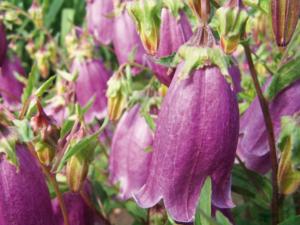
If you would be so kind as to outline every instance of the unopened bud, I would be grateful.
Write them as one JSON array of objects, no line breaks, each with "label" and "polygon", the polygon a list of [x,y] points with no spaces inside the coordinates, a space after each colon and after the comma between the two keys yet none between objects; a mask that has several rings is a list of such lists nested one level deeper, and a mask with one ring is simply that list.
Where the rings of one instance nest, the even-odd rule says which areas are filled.
[{"label": "unopened bud", "polygon": [[47,43],[46,47],[49,54],[49,59],[50,61],[54,66],[57,62],[57,52],[56,45],[54,41],[55,40],[51,40]]},{"label": "unopened bud", "polygon": [[159,39],[159,35],[160,23],[159,14],[161,5],[157,1],[153,0],[142,0],[140,1],[133,1],[128,3],[127,8],[129,13],[135,22],[139,34],[142,42],[145,49],[149,54],[154,55],[158,49]]},{"label": "unopened bud", "polygon": [[32,59],[34,56],[35,50],[35,46],[33,41],[31,40],[26,44],[26,48],[25,46],[27,52],[28,52],[29,55]]},{"label": "unopened bud", "polygon": [[300,1],[298,0],[290,0],[286,1],[280,0],[272,0],[271,2],[272,24],[273,30],[275,37],[276,42],[279,47],[286,47],[290,41],[292,37],[297,25],[300,12]]},{"label": "unopened bud", "polygon": [[221,40],[221,46],[226,54],[230,54],[235,51],[237,47],[245,32],[246,23],[248,19],[248,15],[246,11],[238,0],[229,0],[223,7],[219,8],[216,12],[218,23],[218,30]]},{"label": "unopened bud", "polygon": [[39,28],[41,28],[43,25],[43,14],[42,7],[35,1],[34,0],[29,10],[29,15],[30,13],[31,18],[36,26]]},{"label": "unopened bud", "polygon": [[50,67],[49,58],[50,57],[49,52],[44,49],[41,49],[36,52],[35,56],[37,64],[37,66],[41,75],[43,78],[47,78],[49,74]]},{"label": "unopened bud", "polygon": [[108,87],[106,95],[107,95],[108,101],[108,113],[110,120],[115,121],[119,119],[127,105],[127,101],[128,85],[126,79],[123,74],[115,73],[110,79],[108,82]]},{"label": "unopened bud", "polygon": [[34,147],[40,162],[44,165],[46,166],[50,166],[52,162],[55,155],[55,151],[54,147],[44,141],[38,141],[38,142],[34,144]]},{"label": "unopened bud", "polygon": [[193,12],[201,21],[201,22],[206,23],[208,21],[210,13],[210,4],[208,0],[187,0],[187,2],[189,6]]}]

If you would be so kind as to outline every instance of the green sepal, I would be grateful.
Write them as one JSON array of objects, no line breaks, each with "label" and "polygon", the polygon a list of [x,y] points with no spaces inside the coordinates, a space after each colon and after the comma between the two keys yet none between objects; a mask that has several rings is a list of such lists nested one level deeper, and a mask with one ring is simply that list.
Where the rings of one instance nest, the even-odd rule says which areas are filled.
[{"label": "green sepal", "polygon": [[[10,134],[3,136],[2,133],[3,133],[2,130],[0,130],[1,134],[0,139],[0,153],[4,153],[6,156],[6,158],[9,162],[18,167],[19,165],[17,157],[15,147],[16,149],[16,144],[18,139],[18,135],[16,131],[15,131],[13,127],[3,128],[9,130],[4,132],[8,132]],[[1,129],[1,125],[0,128]]]},{"label": "green sepal", "polygon": [[214,48],[203,47],[201,48],[192,46],[184,45],[179,50],[175,57],[173,62],[173,66],[177,65],[182,61],[184,61],[184,65],[179,76],[180,79],[186,79],[193,70],[197,70],[202,68],[206,66],[214,65],[218,67],[225,78],[231,85],[232,83],[231,78],[228,71],[228,66],[229,58],[224,54],[220,48],[212,47]]},{"label": "green sepal", "polygon": [[164,6],[166,6],[170,11],[171,9],[172,15],[176,18],[180,17],[179,16],[179,12],[184,8],[184,4],[182,0],[163,0]]}]

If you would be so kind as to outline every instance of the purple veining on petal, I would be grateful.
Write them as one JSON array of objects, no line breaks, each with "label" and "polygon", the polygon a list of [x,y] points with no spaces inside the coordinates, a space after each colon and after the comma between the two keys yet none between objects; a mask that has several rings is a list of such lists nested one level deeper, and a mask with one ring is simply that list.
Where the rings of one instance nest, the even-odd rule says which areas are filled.
[{"label": "purple veining on petal", "polygon": [[4,61],[5,61],[7,49],[7,45],[6,34],[4,25],[0,22],[0,65],[1,67]]},{"label": "purple veining on petal", "polygon": [[[262,173],[266,173],[271,167],[268,142],[266,129],[263,117],[257,97],[252,103],[244,114],[241,118],[240,127],[240,135],[237,153],[244,162],[247,167],[252,170]],[[297,81],[289,87],[280,92],[270,104],[269,106],[273,122],[275,135],[277,137],[279,136],[280,132],[281,125],[280,124],[282,116],[292,115],[295,113],[300,111],[300,81]]]},{"label": "purple veining on petal", "polygon": [[17,73],[20,75],[25,75],[25,72],[21,65],[21,64],[20,60],[16,57],[10,59],[6,57],[3,63],[2,67],[0,71],[0,94],[4,101],[5,106],[6,106],[11,109],[14,109],[20,105],[22,92],[23,92],[23,84],[16,79],[15,74]]},{"label": "purple veining on petal", "polygon": [[95,99],[93,104],[86,114],[84,119],[88,122],[91,122],[95,118],[102,119],[106,116],[107,110],[107,100],[106,96],[107,82],[109,78],[110,74],[106,69],[103,64],[101,60],[91,59],[93,60],[81,60],[83,61],[76,60],[73,62],[71,72],[77,73],[78,77],[76,81],[75,88],[76,96],[77,100],[82,107],[86,105],[94,96]]},{"label": "purple veining on petal", "polygon": [[28,150],[23,145],[17,145],[16,151],[19,162],[19,172],[17,168],[7,161],[4,154],[0,154],[0,219],[1,225],[54,225],[54,219],[49,192],[43,175],[34,158],[30,154]]},{"label": "purple veining on petal", "polygon": [[94,37],[95,39],[98,43],[107,45],[111,43],[113,35],[113,18],[109,18],[109,14],[113,12],[113,1],[111,0],[87,0],[87,23],[89,31]]},{"label": "purple veining on petal", "polygon": [[120,182],[121,189],[120,198],[125,199],[130,198],[132,193],[138,190],[145,183],[148,173],[150,160],[153,153],[146,152],[147,148],[152,146],[153,138],[153,134],[144,118],[140,114],[140,106],[136,105],[123,115],[116,129],[112,142],[112,147],[110,155],[110,180],[114,183]]},{"label": "purple veining on petal", "polygon": [[221,74],[218,68],[208,67],[196,71],[185,80],[177,79],[183,67],[182,62],[178,67],[164,101],[158,118],[153,149],[154,149],[150,167],[149,175],[145,184],[138,193],[134,196],[138,204],[142,207],[150,207],[156,204],[160,199],[164,200],[165,207],[174,220],[185,222],[189,222],[193,219],[202,185],[207,176],[211,176],[213,192],[212,197],[212,206],[220,208],[228,208],[233,207],[230,191],[231,180],[230,175],[235,156],[236,147],[238,138],[239,116],[237,100],[229,85]]},{"label": "purple veining on petal", "polygon": [[[179,47],[187,41],[191,37],[192,33],[192,29],[187,17],[183,11],[181,11],[179,20],[174,17],[169,9],[163,8],[161,15],[162,20],[160,30],[160,41],[158,51],[156,57],[160,58],[168,56],[177,51]],[[148,62],[150,67],[153,71],[157,78],[165,85],[169,86],[173,77],[174,73],[169,75],[167,74],[168,68],[161,65],[156,64],[149,59]]]},{"label": "purple veining on petal", "polygon": [[[104,224],[94,213],[86,204],[80,195],[81,194],[68,192],[63,194],[64,203],[65,203],[68,214],[70,225],[102,225]],[[56,225],[64,225],[63,217],[61,211],[57,198],[52,201],[53,212],[54,211]]]},{"label": "purple veining on petal", "polygon": [[[114,25],[113,28],[114,32],[113,41],[114,48],[119,64],[121,64],[129,62],[129,57],[134,56],[134,62],[135,62],[141,65],[145,64],[144,59],[145,51],[143,47],[139,37],[134,23],[132,19],[129,15],[126,10],[115,17]],[[137,74],[141,70],[137,68],[133,68],[133,74]]]}]

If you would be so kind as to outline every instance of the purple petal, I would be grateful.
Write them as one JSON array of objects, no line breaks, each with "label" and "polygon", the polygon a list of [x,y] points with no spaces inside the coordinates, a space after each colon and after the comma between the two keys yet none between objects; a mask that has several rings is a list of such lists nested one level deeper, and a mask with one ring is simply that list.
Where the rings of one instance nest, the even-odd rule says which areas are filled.
[{"label": "purple petal", "polygon": [[154,142],[154,148],[149,175],[145,184],[142,188],[135,196],[138,203],[141,207],[150,207],[155,205],[162,197],[167,210],[174,220],[184,222],[190,222],[193,218],[200,193],[201,187],[207,176],[211,176],[213,186],[212,203],[214,207],[223,208],[229,208],[233,206],[230,193],[230,173],[234,160],[238,136],[239,122],[239,115],[236,97],[218,69],[214,67],[197,70],[185,80],[177,79],[184,64],[180,64],[163,103],[158,119]]},{"label": "purple petal", "polygon": [[[143,47],[139,37],[134,23],[129,15],[126,10],[116,17],[115,18],[113,29],[114,29],[113,43],[115,52],[118,60],[119,64],[121,64],[129,62],[129,58],[131,55],[134,56],[134,62],[139,63],[137,64],[144,65],[144,57],[145,51]],[[138,73],[141,69],[134,68],[133,72],[134,74]]]},{"label": "purple petal", "polygon": [[0,94],[2,97],[6,106],[11,109],[14,109],[20,105],[22,92],[23,92],[23,84],[18,81],[15,76],[16,72],[20,75],[25,75],[25,72],[21,65],[21,64],[20,60],[16,57],[12,58],[13,59],[5,58],[2,67],[0,71]]},{"label": "purple petal", "polygon": [[[252,170],[262,173],[266,173],[270,168],[269,148],[268,143],[267,134],[263,117],[257,97],[252,103],[243,116],[242,115],[240,126],[240,135],[237,153],[244,162],[247,167]],[[297,81],[277,95],[275,99],[271,102],[269,106],[273,122],[274,128],[275,136],[278,137],[280,133],[281,126],[280,124],[282,116],[292,115],[300,110],[300,81]]]},{"label": "purple petal", "polygon": [[16,151],[19,162],[19,171],[17,171],[16,167],[7,161],[4,154],[0,154],[0,225],[51,225],[55,224],[53,214],[49,192],[43,175],[35,160],[24,146],[19,145],[16,147]]},{"label": "purple petal", "polygon": [[235,93],[238,93],[242,91],[241,82],[241,74],[238,66],[236,65],[232,65],[229,69],[229,73],[232,78]]},{"label": "purple petal", "polygon": [[84,119],[88,122],[91,122],[95,117],[99,119],[103,119],[107,113],[106,109],[107,105],[106,91],[107,87],[107,82],[109,78],[109,72],[105,68],[101,60],[92,60],[78,61],[78,60],[73,62],[71,71],[79,74],[77,79],[75,87],[76,91],[76,96],[77,100],[82,107],[86,105],[88,101],[95,97],[95,99],[92,106],[86,114]]},{"label": "purple petal", "polygon": [[[63,194],[63,198],[68,214],[70,225],[94,225],[97,221],[97,225],[101,225],[105,223],[99,220],[93,212],[86,204],[80,195],[80,194],[76,193],[72,193],[68,192]],[[55,225],[64,225],[63,217],[61,211],[57,198],[52,201],[52,204],[56,221]]]},{"label": "purple petal", "polygon": [[113,183],[120,182],[121,190],[120,198],[125,199],[130,198],[132,193],[138,190],[145,183],[149,169],[149,165],[152,154],[145,151],[147,148],[152,146],[153,134],[145,120],[140,114],[140,107],[137,105],[123,115],[116,129],[112,142],[112,147],[110,155],[110,178]]},{"label": "purple petal", "polygon": [[104,44],[107,45],[111,43],[113,35],[113,30],[112,28],[113,24],[113,20],[112,18],[108,18],[108,15],[113,12],[113,1],[111,0],[87,0],[87,23],[89,31],[94,37],[96,41],[100,44]]},{"label": "purple petal", "polygon": [[[159,58],[168,56],[177,51],[179,47],[183,44],[190,38],[192,34],[192,30],[188,20],[186,16],[183,11],[180,14],[180,18],[178,19],[174,17],[169,9],[163,8],[161,15],[162,20],[160,30],[160,41],[158,51],[156,56]],[[149,65],[158,79],[164,84],[168,86],[170,85],[172,78],[174,74],[167,75],[168,68],[154,63],[149,60]]]}]

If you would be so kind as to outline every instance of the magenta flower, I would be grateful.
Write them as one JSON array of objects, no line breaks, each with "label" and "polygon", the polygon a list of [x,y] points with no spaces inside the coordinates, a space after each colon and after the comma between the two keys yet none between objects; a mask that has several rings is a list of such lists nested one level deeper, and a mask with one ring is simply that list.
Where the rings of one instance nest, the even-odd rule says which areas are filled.
[{"label": "magenta flower", "polygon": [[150,166],[149,175],[145,184],[134,196],[138,204],[142,207],[151,207],[163,199],[165,207],[174,220],[182,222],[189,222],[193,220],[201,188],[208,175],[212,178],[212,206],[223,209],[233,207],[230,191],[231,187],[230,175],[235,156],[236,147],[238,138],[239,116],[237,100],[235,95],[218,68],[214,67],[205,67],[194,72],[182,81],[180,75],[184,63],[180,63],[178,67],[163,103],[158,118],[153,147],[153,154]]},{"label": "magenta flower", "polygon": [[20,60],[16,57],[9,59],[7,56],[4,60],[2,67],[0,71],[0,94],[4,101],[5,106],[6,106],[11,109],[14,109],[20,105],[22,92],[23,92],[23,84],[16,79],[15,75],[17,74],[21,75],[25,75],[25,72],[21,65],[21,64]]},{"label": "magenta flower", "polygon": [[[114,48],[119,64],[127,63],[131,60],[130,57],[133,57],[132,60],[137,63],[143,65],[145,60],[144,59],[145,51],[143,47],[135,27],[135,25],[132,19],[129,15],[126,10],[125,10],[115,17],[115,19],[113,28],[114,32],[113,41]],[[134,74],[138,73],[141,69],[134,68],[133,72]]]},{"label": "magenta flower", "polygon": [[[269,156],[269,148],[266,129],[263,117],[259,103],[257,98],[256,98],[241,118],[240,127],[240,135],[237,153],[241,159],[245,162],[246,167],[252,170],[256,171],[260,173],[265,173],[271,169],[271,164]],[[280,92],[272,101],[269,106],[273,122],[275,135],[277,137],[279,136],[281,128],[281,117],[284,116],[292,115],[295,113],[300,111],[300,81],[297,81],[289,87]]]},{"label": "magenta flower", "polygon": [[109,78],[109,73],[104,66],[101,60],[92,59],[90,60],[81,60],[83,61],[76,60],[74,61],[71,69],[73,73],[77,73],[78,77],[76,81],[75,87],[76,95],[77,100],[82,107],[84,106],[94,97],[95,99],[92,106],[86,114],[84,119],[88,122],[91,122],[94,118],[103,119],[107,112],[107,100],[106,96],[107,82]]},{"label": "magenta flower", "polygon": [[233,84],[233,88],[236,93],[238,93],[242,91],[241,82],[241,74],[238,66],[234,64],[229,68],[228,72],[232,78]]},{"label": "magenta flower", "polygon": [[153,134],[145,120],[140,114],[140,106],[136,105],[123,115],[116,129],[112,142],[112,146],[110,156],[110,164],[109,168],[110,172],[110,178],[113,183],[120,182],[121,190],[120,198],[125,199],[130,198],[132,193],[138,190],[145,183],[147,176],[152,153],[147,153],[146,149],[152,146]]},{"label": "magenta flower", "polygon": [[43,175],[34,158],[30,154],[28,150],[23,145],[17,145],[16,151],[19,162],[19,172],[16,167],[6,160],[5,154],[0,154],[0,190],[1,188],[0,197],[0,225],[51,225],[55,224],[54,219],[49,192]]},{"label": "magenta flower", "polygon": [[89,31],[94,37],[96,41],[100,44],[104,44],[107,45],[111,43],[113,34],[113,28],[112,30],[113,23],[113,19],[108,17],[113,11],[113,1],[111,0],[87,0],[87,4],[86,8],[87,14],[87,23]]},{"label": "magenta flower", "polygon": [[[177,51],[181,45],[185,43],[192,35],[192,30],[187,17],[186,16],[183,11],[181,11],[178,18],[174,17],[174,16],[170,10],[166,8],[163,8],[161,14],[160,40],[159,47],[156,56],[158,58],[166,57]],[[156,64],[149,59],[149,65],[152,70],[157,78],[164,84],[168,86],[170,85],[172,79],[174,74],[168,75],[168,68],[161,65]]]},{"label": "magenta flower", "polygon": [[[106,224],[98,218],[97,217],[94,213],[86,204],[80,195],[81,194],[68,192],[63,194],[63,198],[68,214],[70,225],[95,225],[95,224],[99,225]],[[57,198],[52,201],[52,205],[54,213],[56,225],[64,225],[63,217],[61,211]]]},{"label": "magenta flower", "polygon": [[5,61],[7,49],[7,44],[5,28],[3,24],[1,22],[0,24],[0,65],[1,67],[4,61]]}]

